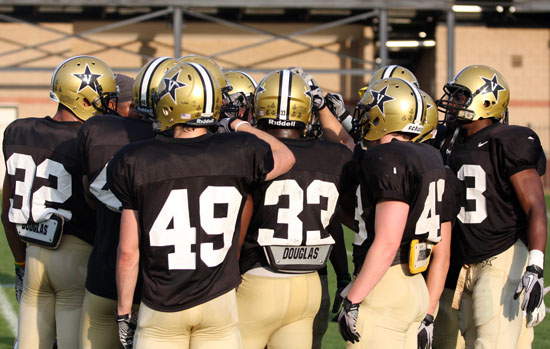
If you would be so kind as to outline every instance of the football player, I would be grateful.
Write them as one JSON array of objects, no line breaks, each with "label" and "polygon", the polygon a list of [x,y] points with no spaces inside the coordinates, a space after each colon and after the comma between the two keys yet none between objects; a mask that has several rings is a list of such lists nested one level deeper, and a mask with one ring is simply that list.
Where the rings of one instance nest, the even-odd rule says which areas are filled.
[{"label": "football player", "polygon": [[466,342],[466,347],[515,348],[518,343],[522,321],[522,310],[526,310],[528,318],[534,316],[542,306],[544,253],[546,245],[546,217],[545,202],[541,182],[537,168],[543,152],[538,136],[529,128],[506,125],[498,121],[507,119],[510,90],[503,76],[493,68],[481,65],[474,65],[465,68],[444,86],[445,95],[438,102],[438,106],[444,110],[447,123],[456,123],[458,127],[457,136],[452,139],[447,150],[449,165],[464,185],[467,204],[462,207],[453,231],[459,254],[453,256],[454,261],[464,265],[460,272],[453,302],[459,309],[459,325]]},{"label": "football player", "polygon": [[[129,143],[151,138],[155,134],[152,125],[152,97],[157,91],[158,86],[165,73],[179,62],[174,58],[160,57],[152,60],[139,70],[134,84],[128,85],[129,78],[119,85],[120,96],[130,96],[130,102],[140,114],[132,113],[126,117],[111,115],[97,116],[86,121],[78,132],[77,147],[82,160],[84,174],[87,179],[89,190],[95,202],[97,227],[93,247],[88,264],[88,269],[80,332],[80,348],[115,348],[120,346],[117,325],[113,319],[116,311],[117,298],[115,273],[116,269],[116,254],[119,238],[121,203],[112,193],[106,184],[106,171],[108,162],[119,148]],[[139,286],[134,295],[133,303],[137,305],[140,301],[140,291]],[[125,347],[131,347],[131,343],[123,343]],[[116,78],[120,80],[120,73]]]},{"label": "football player", "polygon": [[227,82],[232,88],[229,94],[230,101],[235,108],[235,115],[230,115],[231,117],[235,117],[250,122],[248,123],[254,122],[253,113],[253,104],[255,91],[257,84],[255,80],[249,75],[240,71],[229,71],[224,74]]},{"label": "football player", "polygon": [[362,143],[367,143],[368,147],[359,157],[359,183],[355,215],[358,225],[353,246],[353,256],[356,277],[345,296],[339,319],[340,332],[350,347],[373,348],[405,347],[408,333],[416,333],[420,322],[429,310],[430,299],[426,283],[420,273],[428,267],[431,255],[434,263],[446,255],[438,251],[440,241],[450,239],[441,228],[442,200],[445,187],[446,172],[439,152],[431,146],[410,142],[413,137],[419,135],[423,129],[422,123],[426,107],[420,92],[415,85],[399,78],[386,78],[371,84],[358,105],[358,117],[362,130]]},{"label": "football player", "polygon": [[222,103],[222,92],[219,84],[202,65],[195,63],[180,63],[165,74],[159,86],[155,112],[155,126],[161,134],[152,139],[127,145],[118,152],[109,163],[107,171],[108,186],[122,203],[122,211],[117,263],[117,290],[118,294],[117,319],[131,330],[133,325],[132,302],[138,275],[138,265],[142,267],[143,283],[139,313],[133,348],[164,347],[167,343],[183,347],[239,348],[241,344],[238,322],[235,289],[240,282],[237,255],[240,218],[248,191],[266,180],[271,180],[291,169],[295,159],[290,150],[274,137],[254,128],[245,121],[236,119],[226,125],[235,133],[208,133],[206,128],[217,123]]},{"label": "football player", "polygon": [[334,241],[327,229],[337,205],[342,172],[351,159],[351,152],[341,145],[303,136],[312,117],[313,97],[307,82],[291,70],[281,70],[270,73],[259,83],[254,100],[254,116],[258,127],[277,137],[294,153],[296,164],[290,171],[271,182],[263,183],[253,191],[254,212],[241,253],[240,264],[243,281],[238,290],[239,326],[245,348],[311,348],[313,321],[321,302],[321,285],[316,271],[325,265]]},{"label": "football player", "polygon": [[91,250],[95,226],[95,221],[85,201],[79,157],[76,151],[76,136],[82,122],[97,114],[113,112],[116,95],[115,78],[110,68],[100,59],[89,56],[75,56],[64,61],[54,71],[51,82],[50,98],[59,103],[54,117],[20,119],[11,123],[5,131],[3,149],[6,162],[6,174],[3,191],[3,206],[2,221],[17,265],[25,265],[26,274],[19,307],[18,348],[50,348],[56,337],[60,348],[76,348],[79,344],[78,337],[87,261]]}]

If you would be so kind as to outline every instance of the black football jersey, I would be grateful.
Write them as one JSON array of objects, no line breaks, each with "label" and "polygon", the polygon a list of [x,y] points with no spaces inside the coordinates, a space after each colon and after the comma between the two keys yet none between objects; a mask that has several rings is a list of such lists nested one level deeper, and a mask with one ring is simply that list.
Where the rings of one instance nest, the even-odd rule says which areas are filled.
[{"label": "black football jersey", "polygon": [[273,158],[269,145],[251,134],[241,132],[229,134],[209,134],[191,139],[179,139],[159,135],[153,139],[130,144],[121,149],[109,163],[107,172],[109,187],[120,200],[124,209],[138,210],[139,214],[140,240],[140,262],[143,273],[142,301],[155,310],[171,312],[183,310],[208,301],[236,287],[240,283],[237,255],[241,213],[248,193],[261,182],[273,167]]},{"label": "black football jersey", "polygon": [[254,211],[240,256],[241,274],[255,266],[267,266],[268,263],[262,246],[305,246],[334,244],[334,240],[326,229],[330,222],[338,202],[339,193],[346,184],[342,182],[343,174],[349,167],[352,157],[351,151],[341,144],[333,143],[312,138],[295,139],[279,138],[293,153],[296,160],[295,164],[291,170],[272,181],[262,183],[253,193]]},{"label": "black football jersey", "polygon": [[453,240],[458,242],[461,255],[455,254],[456,258],[461,258],[463,263],[476,263],[498,254],[512,246],[520,238],[526,241],[527,218],[518,201],[510,180],[512,175],[526,169],[535,169],[543,174],[540,164],[543,152],[538,135],[528,128],[495,123],[466,138],[455,143],[450,152],[449,165],[464,185],[465,205],[461,207],[453,232]]},{"label": "black football jersey", "polygon": [[[87,178],[90,192],[96,200],[96,217],[97,227],[88,266],[86,288],[95,295],[117,300],[116,281],[116,260],[119,237],[121,203],[108,188],[106,174],[107,164],[114,154],[123,146],[132,142],[152,138],[154,134],[152,123],[148,121],[111,115],[100,115],[89,119],[83,123],[78,134],[77,141],[78,150],[81,157],[84,174]],[[138,286],[134,298],[135,302],[139,302],[140,296],[140,290]]]},{"label": "black football jersey", "polygon": [[375,235],[374,226],[377,202],[382,199],[401,201],[409,204],[409,212],[400,247],[400,256],[401,262],[406,262],[404,256],[408,256],[410,243],[414,239],[436,243],[441,239],[440,224],[445,217],[443,213],[443,200],[446,184],[447,173],[440,154],[434,147],[425,144],[397,141],[389,142],[371,147],[362,154],[359,161],[359,180],[360,184],[357,190],[356,214],[355,218],[358,223],[353,245],[353,258],[355,266],[355,272],[358,273]]},{"label": "black football jersey", "polygon": [[4,131],[3,149],[10,188],[10,205],[9,218],[10,222],[17,224],[37,223],[45,221],[55,214],[63,217],[65,221],[63,230],[63,234],[72,234],[91,244],[95,228],[95,221],[94,216],[85,201],[82,180],[82,169],[76,147],[76,137],[81,124],[77,122],[60,122],[48,117],[43,118],[28,118],[15,120]]}]

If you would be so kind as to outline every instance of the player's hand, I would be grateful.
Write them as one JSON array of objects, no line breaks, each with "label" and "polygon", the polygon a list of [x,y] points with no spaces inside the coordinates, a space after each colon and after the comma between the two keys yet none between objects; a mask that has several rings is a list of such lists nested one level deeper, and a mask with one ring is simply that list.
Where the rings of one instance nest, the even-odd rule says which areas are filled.
[{"label": "player's hand", "polygon": [[16,266],[15,271],[15,294],[18,305],[20,302],[21,297],[23,289],[23,283],[25,271],[25,267]]},{"label": "player's hand", "polygon": [[353,127],[353,118],[346,109],[344,101],[342,95],[335,93],[327,93],[325,97],[326,105],[337,118],[343,126],[345,130],[349,133]]},{"label": "player's hand", "polygon": [[310,90],[310,94],[312,98],[313,109],[317,111],[321,110],[326,107],[326,103],[325,98],[324,98],[322,89],[320,87],[316,87],[316,88]]},{"label": "player's hand", "polygon": [[350,302],[346,297],[343,301],[343,307],[339,315],[338,319],[339,331],[342,336],[344,340],[348,341],[352,343],[359,342],[360,336],[356,328],[360,303],[355,304]]},{"label": "player's hand", "polygon": [[434,329],[434,318],[431,314],[427,314],[420,324],[417,334],[418,349],[431,349],[432,345]]},{"label": "player's hand", "polygon": [[[526,326],[529,328],[530,327],[534,327],[540,323],[545,318],[546,310],[544,300],[544,298],[539,307],[538,307],[531,313],[527,313],[527,322]],[[550,286],[549,286],[545,288],[543,294],[543,298],[550,290]]]},{"label": "player's hand", "polygon": [[118,329],[119,339],[124,349],[131,349],[133,346],[133,342],[134,336],[137,326],[137,317],[135,313],[131,310],[130,314],[120,315],[116,314],[116,320],[118,325]]},{"label": "player's hand", "polygon": [[528,313],[531,313],[542,304],[544,287],[543,274],[543,270],[539,267],[535,265],[529,265],[522,277],[514,295],[514,299],[517,299],[524,289],[524,298],[520,308]]}]

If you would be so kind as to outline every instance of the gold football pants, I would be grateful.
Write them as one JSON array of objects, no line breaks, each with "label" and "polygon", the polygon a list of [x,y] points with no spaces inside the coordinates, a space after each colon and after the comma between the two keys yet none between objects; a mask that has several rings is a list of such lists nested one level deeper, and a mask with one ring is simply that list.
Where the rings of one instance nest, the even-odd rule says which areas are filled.
[{"label": "gold football pants", "polygon": [[459,325],[465,339],[467,348],[496,348],[501,349],[516,348],[522,325],[523,313],[520,309],[520,300],[524,297],[514,300],[513,295],[526,267],[528,252],[524,243],[519,240],[506,251],[479,263],[473,264],[468,270],[465,289],[461,302],[459,312]]},{"label": "gold football pants", "polygon": [[154,310],[141,302],[138,317],[138,324],[135,336],[134,348],[141,349],[147,348],[154,349],[188,349],[236,349],[241,348],[241,339],[238,328],[238,321],[235,289],[207,302],[185,310],[174,312],[163,312]]},{"label": "gold football pants", "polygon": [[423,319],[428,309],[429,301],[428,291],[422,274],[410,275],[407,264],[399,264],[390,267],[383,277],[362,302],[360,306],[357,324],[357,329],[361,336],[360,341],[354,344],[347,342],[347,347],[357,349],[362,348],[383,349],[406,348],[407,334],[417,330],[419,322]]},{"label": "gold football pants", "polygon": [[58,348],[79,348],[79,331],[82,305],[84,294],[88,259],[92,249],[91,245],[72,235],[64,235],[58,249],[50,249],[31,244],[26,247],[26,266],[23,291],[19,310],[18,335],[19,349],[51,348],[57,337]]},{"label": "gold football pants", "polygon": [[266,346],[271,349],[286,349],[290,348],[297,349],[311,349],[312,341],[313,321],[319,309],[321,301],[321,285],[318,273],[314,272],[288,277],[273,277],[244,274],[242,282],[238,289],[237,296],[239,315],[239,326],[242,337],[244,349],[262,349]]}]

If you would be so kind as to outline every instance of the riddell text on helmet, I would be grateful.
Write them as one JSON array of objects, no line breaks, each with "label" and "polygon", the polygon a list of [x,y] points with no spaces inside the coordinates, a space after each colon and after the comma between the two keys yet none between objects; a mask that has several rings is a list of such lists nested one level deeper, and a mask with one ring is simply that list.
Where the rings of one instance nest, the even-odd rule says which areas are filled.
[{"label": "riddell text on helmet", "polygon": [[296,125],[296,121],[278,120],[268,119],[268,125],[278,126],[289,127],[295,127]]}]

